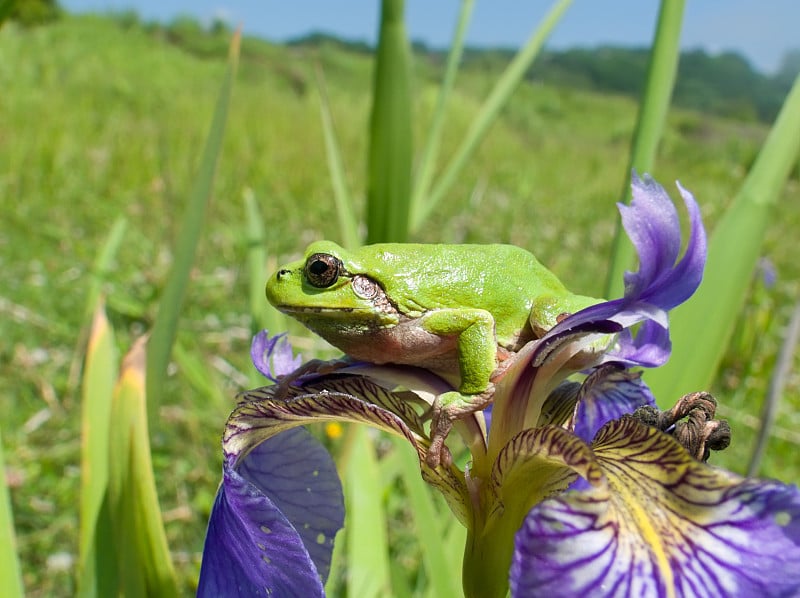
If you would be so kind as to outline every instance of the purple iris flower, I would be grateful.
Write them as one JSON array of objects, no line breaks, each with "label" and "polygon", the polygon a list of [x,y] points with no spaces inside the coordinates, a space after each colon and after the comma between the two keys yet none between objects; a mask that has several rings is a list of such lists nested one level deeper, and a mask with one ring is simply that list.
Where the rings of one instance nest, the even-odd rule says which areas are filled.
[{"label": "purple iris flower", "polygon": [[[706,253],[706,238],[697,204],[689,192],[678,186],[689,215],[690,231],[683,257],[678,213],[663,188],[650,178],[633,176],[631,206],[620,206],[624,227],[639,253],[639,270],[625,275],[624,297],[598,303],[570,316],[510,357],[493,380],[495,385],[490,430],[483,412],[466,415],[454,428],[472,454],[468,472],[447,461],[433,468],[425,460],[430,443],[429,408],[436,396],[454,389],[430,372],[419,368],[338,362],[290,376],[292,382],[244,392],[225,430],[223,480],[210,518],[199,588],[200,596],[321,596],[328,571],[333,538],[343,519],[341,489],[329,454],[299,425],[332,420],[366,423],[407,439],[418,455],[422,477],[442,494],[468,534],[463,573],[464,594],[471,596],[561,596],[787,596],[800,594],[800,494],[794,486],[746,479],[705,464],[676,437],[630,413],[655,404],[651,393],[632,366],[653,367],[665,363],[671,351],[667,312],[688,298],[701,282]],[[253,341],[253,357],[258,369],[274,382],[299,367],[285,341],[262,334]]]}]

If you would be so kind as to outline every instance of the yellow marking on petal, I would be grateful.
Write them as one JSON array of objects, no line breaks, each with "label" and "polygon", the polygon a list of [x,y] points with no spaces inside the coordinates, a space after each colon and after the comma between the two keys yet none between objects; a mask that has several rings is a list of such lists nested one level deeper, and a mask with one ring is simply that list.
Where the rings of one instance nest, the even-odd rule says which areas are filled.
[{"label": "yellow marking on petal", "polygon": [[266,534],[270,534],[271,533],[271,529],[266,526],[262,525],[263,526],[260,526],[261,531]]},{"label": "yellow marking on petal", "polygon": [[625,509],[633,516],[636,525],[642,537],[648,543],[656,562],[656,566],[660,569],[666,583],[667,596],[671,598],[675,597],[673,570],[670,565],[664,547],[662,536],[653,524],[651,516],[642,508],[643,504],[642,497],[637,497],[625,486],[613,483],[613,478],[610,484],[623,501]]},{"label": "yellow marking on petal", "polygon": [[320,533],[319,533],[316,539],[317,543],[321,545],[325,543],[326,541],[326,537],[324,534]]}]

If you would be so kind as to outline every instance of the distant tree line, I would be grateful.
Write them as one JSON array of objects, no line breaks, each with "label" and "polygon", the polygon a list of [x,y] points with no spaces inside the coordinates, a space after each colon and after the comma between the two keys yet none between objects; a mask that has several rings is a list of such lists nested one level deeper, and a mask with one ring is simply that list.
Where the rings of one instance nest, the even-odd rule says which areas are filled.
[{"label": "distant tree line", "polygon": [[[786,53],[778,73],[767,76],[755,70],[743,56],[735,52],[728,52],[712,55],[698,49],[682,52],[673,97],[674,105],[712,112],[737,119],[772,121],[776,116],[795,77],[800,71],[800,49]],[[567,85],[595,91],[639,95],[644,85],[649,56],[649,50],[614,47],[600,47],[595,49],[575,49],[546,52],[534,66],[530,74],[531,79],[560,85]]]},{"label": "distant tree line", "polygon": [[[673,97],[675,105],[744,120],[758,120],[770,122],[775,118],[795,78],[800,72],[800,48],[787,52],[777,73],[770,76],[759,72],[742,55],[735,52],[725,52],[713,55],[699,49],[682,52]],[[640,95],[644,85],[650,49],[603,46],[589,49],[579,48],[560,51],[545,51],[532,67],[528,75],[528,80],[605,93],[613,93],[634,96]],[[464,53],[464,68],[499,73],[515,55],[515,50],[499,48],[467,48]],[[318,46],[328,44],[359,53],[372,51],[364,41],[346,41],[327,34],[317,32],[288,42],[293,45]],[[444,62],[446,51],[431,48],[420,42],[414,42],[413,49],[416,55],[441,66]]]},{"label": "distant tree line", "polygon": [[58,4],[57,0],[0,0],[0,23],[6,19],[15,21],[25,26],[33,26],[49,22],[56,19],[60,16],[62,11]]}]

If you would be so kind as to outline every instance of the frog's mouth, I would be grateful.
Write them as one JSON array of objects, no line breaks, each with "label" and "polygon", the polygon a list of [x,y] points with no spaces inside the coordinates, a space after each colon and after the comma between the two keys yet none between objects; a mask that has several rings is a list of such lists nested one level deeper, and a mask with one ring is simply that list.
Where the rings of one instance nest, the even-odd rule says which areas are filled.
[{"label": "frog's mouth", "polygon": [[313,306],[279,305],[275,307],[283,313],[292,314],[349,314],[368,311],[362,308],[346,307]]}]

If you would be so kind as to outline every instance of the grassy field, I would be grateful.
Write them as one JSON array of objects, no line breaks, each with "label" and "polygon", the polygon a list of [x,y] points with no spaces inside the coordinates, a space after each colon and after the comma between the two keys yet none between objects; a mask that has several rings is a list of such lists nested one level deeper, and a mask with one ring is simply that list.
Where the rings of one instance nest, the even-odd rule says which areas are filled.
[{"label": "grassy field", "polygon": [[[100,17],[68,18],[40,29],[22,30],[8,25],[0,31],[0,267],[3,273],[0,316],[0,413],[25,583],[31,597],[73,594],[79,478],[79,390],[74,372],[93,260],[117,215],[126,215],[130,223],[120,255],[106,283],[110,316],[122,349],[149,327],[170,263],[170,251],[196,169],[224,67],[224,43],[218,55],[189,51],[165,38]],[[244,194],[254,193],[264,217],[269,254],[280,260],[298,253],[310,240],[338,235],[319,117],[314,65],[322,66],[352,190],[363,195],[371,65],[369,57],[328,46],[317,49],[281,47],[246,39],[213,201],[179,335],[179,346],[198,356],[217,380],[217,392],[199,389],[179,367],[174,369],[152,451],[170,543],[187,593],[197,576],[206,521],[220,475],[219,435],[236,393],[250,376],[248,299],[245,273]],[[418,235],[420,241],[510,242],[531,249],[572,288],[584,294],[600,294],[637,107],[632,100],[524,84],[446,201]],[[753,430],[785,323],[800,289],[800,264],[795,255],[800,213],[797,175],[788,186],[763,250],[778,272],[777,284],[768,289],[757,285],[714,391],[734,429],[734,445],[715,462],[740,472],[746,464],[754,436]],[[671,192],[676,178],[696,194],[710,230],[738,189],[767,131],[761,125],[717,119],[713,115],[674,111],[653,173]],[[794,372],[762,470],[764,474],[795,482],[800,471],[800,381]],[[463,72],[452,100],[443,154],[448,155],[465,130],[498,73]],[[416,65],[416,137],[423,138],[436,97],[437,71],[431,64]],[[319,345],[299,336],[296,343],[309,353]]]}]

